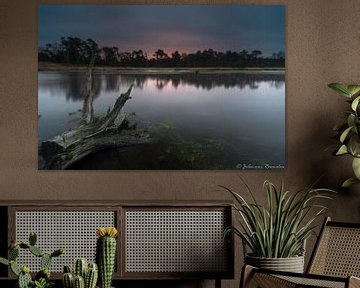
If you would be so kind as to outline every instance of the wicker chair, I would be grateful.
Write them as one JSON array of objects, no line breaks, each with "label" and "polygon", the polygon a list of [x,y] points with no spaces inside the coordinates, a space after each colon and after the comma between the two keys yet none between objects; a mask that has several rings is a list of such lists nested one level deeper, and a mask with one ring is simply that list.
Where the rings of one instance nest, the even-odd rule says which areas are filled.
[{"label": "wicker chair", "polygon": [[245,288],[262,287],[260,288],[289,287],[318,287],[341,288],[351,288],[360,287],[360,248],[360,224],[333,222],[330,218],[326,218],[323,225],[305,274],[286,272],[281,272],[255,268],[248,265],[244,266],[241,279],[240,287]]}]

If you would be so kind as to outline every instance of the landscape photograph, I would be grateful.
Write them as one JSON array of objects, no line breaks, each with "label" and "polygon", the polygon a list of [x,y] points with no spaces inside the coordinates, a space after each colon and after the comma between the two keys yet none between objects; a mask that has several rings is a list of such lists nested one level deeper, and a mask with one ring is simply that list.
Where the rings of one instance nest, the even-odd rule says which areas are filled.
[{"label": "landscape photograph", "polygon": [[38,5],[38,169],[43,170],[276,170],[285,168],[285,9],[283,5]]}]

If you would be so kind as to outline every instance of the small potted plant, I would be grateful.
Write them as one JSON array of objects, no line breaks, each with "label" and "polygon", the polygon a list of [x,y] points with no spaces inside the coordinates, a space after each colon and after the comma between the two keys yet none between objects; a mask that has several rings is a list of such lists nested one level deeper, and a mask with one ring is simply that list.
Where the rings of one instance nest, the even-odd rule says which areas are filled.
[{"label": "small potted plant", "polygon": [[[50,266],[54,257],[58,257],[64,253],[64,249],[58,249],[50,253],[45,253],[36,245],[37,241],[37,235],[34,233],[30,233],[29,239],[29,243],[22,242],[16,243],[17,242],[12,242],[8,252],[8,259],[0,257],[0,263],[9,266],[11,270],[18,278],[18,283],[17,288],[49,288],[54,286],[54,282],[50,280],[51,273],[50,270]],[[28,266],[24,265],[21,266],[16,262],[20,252],[20,249],[27,250],[35,256],[40,258],[40,266],[41,270],[36,274],[34,279],[32,279],[30,268]]]},{"label": "small potted plant", "polygon": [[96,288],[96,285],[98,277],[98,267],[96,263],[90,262],[85,258],[77,258],[74,264],[73,272],[69,266],[64,266],[64,271],[62,279],[63,281],[63,288],[72,288],[76,287],[83,288]]},{"label": "small potted plant", "polygon": [[340,144],[334,152],[334,155],[350,155],[352,158],[352,167],[354,176],[350,178],[343,182],[342,187],[348,187],[354,184],[360,183],[360,109],[359,105],[360,99],[360,85],[346,85],[339,83],[332,83],[327,86],[339,94],[345,97],[350,105],[350,109],[347,113],[347,117],[346,122],[340,124],[334,127],[334,131],[336,131]]},{"label": "small potted plant", "polygon": [[[256,199],[253,193],[246,183],[242,179],[246,192],[252,201],[248,201],[238,193],[224,186],[220,186],[222,190],[229,192],[234,198],[236,202],[233,206],[240,216],[239,227],[230,227],[226,229],[226,233],[233,232],[235,235],[240,237],[244,245],[249,249],[244,249],[245,264],[251,265],[255,267],[281,271],[298,272],[302,273],[304,268],[304,248],[305,242],[314,231],[316,219],[324,213],[326,207],[318,204],[318,200],[325,199],[331,199],[334,191],[327,189],[322,189],[306,188],[294,193],[285,190],[283,185],[278,189],[274,184],[267,180],[263,183],[267,194],[267,202],[265,206],[260,204]],[[250,249],[250,253],[246,252]]]}]

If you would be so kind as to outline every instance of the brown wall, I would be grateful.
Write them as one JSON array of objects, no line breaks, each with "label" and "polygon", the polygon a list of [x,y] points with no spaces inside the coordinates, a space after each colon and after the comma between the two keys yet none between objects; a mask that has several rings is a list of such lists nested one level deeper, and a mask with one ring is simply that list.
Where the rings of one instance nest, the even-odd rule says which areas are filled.
[{"label": "brown wall", "polygon": [[[264,179],[269,179],[278,184],[283,177],[289,189],[297,189],[309,184],[323,173],[326,173],[320,185],[339,190],[338,199],[331,204],[328,214],[337,220],[360,221],[360,195],[359,186],[346,191],[339,189],[341,183],[351,172],[349,159],[332,157],[329,151],[323,151],[331,144],[332,126],[341,120],[346,106],[342,98],[336,95],[327,88],[327,84],[333,82],[360,83],[360,22],[356,20],[360,14],[360,2],[356,0],[326,0],[238,1],[238,3],[248,3],[265,4],[282,3],[286,5],[286,170],[282,172],[254,171],[181,171],[177,172],[155,171],[37,171],[37,3],[71,3],[76,1],[62,1],[0,0],[0,200],[16,200],[39,199],[43,200],[62,199],[70,200],[77,199],[136,200],[208,200],[229,199],[227,195],[216,192],[209,188],[213,184],[223,184],[234,187],[240,186],[236,175],[242,175],[264,201],[265,194],[260,190]],[[236,281],[226,281],[225,287],[237,287],[239,272]],[[126,3],[117,1],[107,1],[93,0],[86,3]],[[236,269],[240,270],[241,260],[240,252],[236,253],[238,259]],[[197,3],[216,3],[210,0]],[[196,3],[190,1],[178,1],[182,3]],[[167,3],[161,1],[155,3]]]}]

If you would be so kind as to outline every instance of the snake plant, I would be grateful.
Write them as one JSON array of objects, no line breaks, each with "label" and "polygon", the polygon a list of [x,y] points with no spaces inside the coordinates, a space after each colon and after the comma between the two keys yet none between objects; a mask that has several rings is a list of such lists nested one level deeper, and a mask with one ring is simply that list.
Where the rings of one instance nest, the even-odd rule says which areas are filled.
[{"label": "snake plant", "polygon": [[243,243],[249,247],[252,252],[252,256],[258,257],[275,258],[286,258],[301,255],[305,241],[314,231],[318,217],[324,214],[326,207],[318,204],[318,200],[331,199],[334,191],[327,189],[322,189],[306,188],[294,193],[285,190],[283,183],[279,189],[272,183],[266,180],[263,185],[267,195],[267,201],[266,205],[260,204],[247,184],[241,179],[244,185],[245,193],[250,197],[251,201],[245,200],[245,197],[231,189],[224,186],[218,186],[223,190],[229,192],[234,198],[236,203],[232,206],[240,215],[239,227],[232,226],[225,229],[225,234],[232,232],[243,240]]},{"label": "snake plant", "polygon": [[347,102],[351,105],[350,109],[347,113],[347,117],[346,122],[340,124],[334,127],[334,131],[336,131],[340,144],[334,153],[336,155],[344,155],[349,154],[352,158],[352,167],[354,176],[346,180],[342,185],[344,187],[348,187],[354,184],[360,183],[360,109],[359,105],[360,99],[360,85],[346,85],[338,83],[332,83],[327,86],[332,89],[342,96],[346,97]]}]

